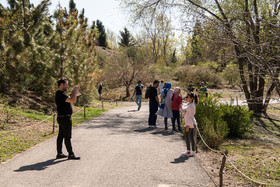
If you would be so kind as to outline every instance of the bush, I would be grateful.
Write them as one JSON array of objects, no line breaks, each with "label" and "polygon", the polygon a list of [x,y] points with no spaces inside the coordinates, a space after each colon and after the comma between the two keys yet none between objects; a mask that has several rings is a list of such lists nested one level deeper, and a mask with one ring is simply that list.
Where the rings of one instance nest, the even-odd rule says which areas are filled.
[{"label": "bush", "polygon": [[217,99],[212,97],[213,96],[210,96],[206,98],[202,98],[196,108],[196,114],[195,116],[198,124],[199,130],[200,130],[203,137],[208,145],[213,148],[218,149],[221,144],[223,143],[224,139],[228,134],[229,129],[228,128],[227,123],[224,121],[223,116],[223,111]]},{"label": "bush", "polygon": [[227,104],[226,104],[221,105],[224,114],[223,115],[223,120],[226,121],[227,124],[230,130],[228,136],[231,137],[235,137],[242,138],[247,133],[252,133],[252,126],[250,117],[252,113],[252,112],[245,108],[240,106],[234,106]]},{"label": "bush", "polygon": [[10,106],[8,104],[8,103],[0,94],[0,129],[6,129],[8,126],[11,120],[15,117],[16,113],[17,112],[10,108]]},{"label": "bush", "polygon": [[252,112],[245,108],[240,106],[234,106],[231,104],[223,104],[219,103],[215,97],[210,96],[207,98],[202,98],[196,108],[196,114],[195,116],[200,130],[203,137],[208,145],[213,148],[218,149],[223,142],[226,137],[237,137],[241,138],[248,133],[252,133],[252,128],[250,116],[251,116]]},{"label": "bush", "polygon": [[219,147],[224,141],[224,139],[228,131],[228,128],[225,122],[223,121],[219,121],[215,126],[211,124],[211,122],[205,117],[204,119],[203,117],[204,124],[203,133],[203,137],[208,145],[209,146],[214,149],[219,149]]},{"label": "bush", "polygon": [[179,81],[181,85],[181,87],[186,87],[190,80],[191,81],[195,84],[198,83],[199,83],[203,81],[206,82],[207,86],[210,87],[218,87],[222,85],[222,81],[221,76],[211,69],[207,67],[196,67],[188,66],[184,66],[179,68],[175,71],[175,76]]}]

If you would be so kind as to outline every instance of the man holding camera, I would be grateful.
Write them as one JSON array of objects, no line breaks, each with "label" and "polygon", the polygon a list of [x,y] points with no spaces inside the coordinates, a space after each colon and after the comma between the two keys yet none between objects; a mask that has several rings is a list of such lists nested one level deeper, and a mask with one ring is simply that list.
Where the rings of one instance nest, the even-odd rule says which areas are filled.
[{"label": "man holding camera", "polygon": [[58,159],[62,158],[66,158],[67,156],[62,153],[62,146],[63,138],[67,151],[68,151],[68,159],[73,159],[77,160],[81,158],[76,156],[75,156],[74,152],[73,152],[71,143],[72,127],[72,121],[71,116],[73,112],[72,106],[71,103],[75,103],[79,88],[79,86],[75,86],[69,97],[64,93],[66,92],[68,88],[68,82],[66,79],[62,78],[61,79],[57,81],[58,86],[58,90],[56,91],[55,100],[57,106],[57,110],[58,114],[57,117],[57,121],[59,125],[59,131],[57,139],[57,154],[56,158]]}]

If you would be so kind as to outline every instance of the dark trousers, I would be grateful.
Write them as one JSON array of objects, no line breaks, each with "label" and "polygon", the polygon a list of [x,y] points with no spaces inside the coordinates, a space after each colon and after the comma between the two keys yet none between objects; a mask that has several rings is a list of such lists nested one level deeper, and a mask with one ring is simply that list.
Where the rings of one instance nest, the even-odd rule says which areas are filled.
[{"label": "dark trousers", "polygon": [[58,116],[57,121],[59,125],[59,131],[57,139],[57,153],[60,154],[62,153],[62,148],[63,138],[67,150],[70,156],[74,154],[72,150],[71,140],[72,128],[72,121],[71,116],[67,117],[66,116],[64,117],[59,117]]},{"label": "dark trousers", "polygon": [[186,140],[187,150],[191,150],[190,148],[190,144],[193,144],[191,145],[192,147],[192,151],[195,151],[195,147],[194,134],[194,128],[189,128],[189,131],[187,132],[185,132]]},{"label": "dark trousers", "polygon": [[150,125],[155,126],[156,124],[157,117],[156,113],[158,110],[158,103],[155,101],[150,101],[149,104],[149,114],[148,125]]},{"label": "dark trousers", "polygon": [[178,129],[180,131],[181,131],[180,122],[180,112],[176,110],[172,110],[173,114],[172,123],[172,127],[174,131],[176,129],[175,124],[175,123],[177,119]]}]

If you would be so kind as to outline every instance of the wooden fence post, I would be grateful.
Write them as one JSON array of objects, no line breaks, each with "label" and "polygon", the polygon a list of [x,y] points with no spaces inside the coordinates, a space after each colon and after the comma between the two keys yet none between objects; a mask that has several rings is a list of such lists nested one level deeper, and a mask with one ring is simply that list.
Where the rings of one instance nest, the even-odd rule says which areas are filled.
[{"label": "wooden fence post", "polygon": [[84,120],[86,117],[86,105],[84,105]]},{"label": "wooden fence post", "polygon": [[56,114],[54,112],[53,114],[53,128],[52,132],[54,135],[55,129],[55,118]]},{"label": "wooden fence post", "polygon": [[102,100],[102,109],[104,109],[103,98]]},{"label": "wooden fence post", "polygon": [[236,97],[237,107],[238,105],[238,97]]},{"label": "wooden fence post", "polygon": [[223,170],[225,166],[226,160],[226,156],[228,155],[228,151],[226,148],[225,153],[222,159],[222,163],[220,168],[219,175],[220,182],[219,187],[222,187],[223,185]]}]

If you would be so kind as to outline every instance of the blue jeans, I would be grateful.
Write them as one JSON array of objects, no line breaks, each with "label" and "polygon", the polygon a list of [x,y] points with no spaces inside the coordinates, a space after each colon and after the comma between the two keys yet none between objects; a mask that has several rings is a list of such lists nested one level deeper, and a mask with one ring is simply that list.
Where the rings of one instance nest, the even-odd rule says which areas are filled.
[{"label": "blue jeans", "polygon": [[142,99],[142,95],[136,95],[135,99],[137,100],[135,101],[138,106],[138,110],[140,110],[141,106]]}]

